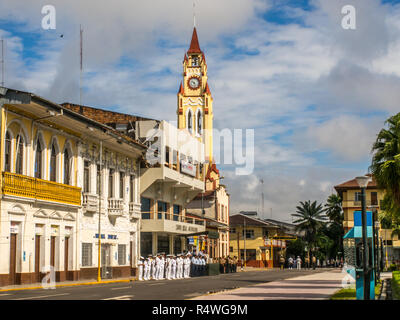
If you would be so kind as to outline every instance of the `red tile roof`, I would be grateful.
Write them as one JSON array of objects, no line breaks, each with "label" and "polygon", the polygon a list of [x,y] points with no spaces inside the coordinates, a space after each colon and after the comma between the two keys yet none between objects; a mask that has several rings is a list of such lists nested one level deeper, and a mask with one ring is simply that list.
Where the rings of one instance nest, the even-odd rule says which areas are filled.
[{"label": "red tile roof", "polygon": [[188,51],[188,54],[197,53],[202,53],[202,51],[201,51],[198,39],[196,28],[194,26],[194,28],[191,41],[190,47]]},{"label": "red tile roof", "polygon": [[208,82],[206,83],[205,92],[210,95],[211,95],[211,92],[209,87]]},{"label": "red tile roof", "polygon": [[184,94],[184,91],[182,82],[181,81],[179,92],[178,90],[178,94],[181,93],[179,94]]},{"label": "red tile roof", "polygon": [[[334,187],[336,191],[342,190],[341,191],[348,189],[360,189],[360,188],[355,178],[354,179],[347,181]],[[369,189],[376,188],[374,189],[378,188],[377,185],[375,178],[370,174],[368,174],[366,175],[372,177],[372,179],[368,184],[367,188]]]}]

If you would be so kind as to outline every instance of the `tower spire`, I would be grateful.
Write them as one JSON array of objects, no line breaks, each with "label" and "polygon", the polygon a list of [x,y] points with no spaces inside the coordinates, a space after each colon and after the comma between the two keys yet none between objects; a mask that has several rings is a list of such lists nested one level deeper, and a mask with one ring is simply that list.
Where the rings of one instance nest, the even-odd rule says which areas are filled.
[{"label": "tower spire", "polygon": [[202,51],[201,51],[198,39],[196,28],[194,26],[191,42],[190,47],[187,53],[189,54],[194,53],[202,53]]}]

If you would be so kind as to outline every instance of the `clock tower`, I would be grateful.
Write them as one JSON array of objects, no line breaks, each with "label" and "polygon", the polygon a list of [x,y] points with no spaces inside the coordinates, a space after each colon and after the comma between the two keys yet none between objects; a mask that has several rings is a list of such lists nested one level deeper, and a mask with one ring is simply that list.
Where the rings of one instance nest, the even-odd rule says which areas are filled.
[{"label": "clock tower", "polygon": [[178,128],[187,130],[195,137],[205,144],[205,158],[206,162],[212,163],[213,147],[213,137],[212,133],[213,127],[213,100],[208,83],[207,70],[207,66],[204,53],[200,49],[196,28],[194,28],[189,50],[185,53],[183,63],[183,79],[180,85],[179,91],[177,95],[178,101],[178,107],[177,111],[178,119]]}]

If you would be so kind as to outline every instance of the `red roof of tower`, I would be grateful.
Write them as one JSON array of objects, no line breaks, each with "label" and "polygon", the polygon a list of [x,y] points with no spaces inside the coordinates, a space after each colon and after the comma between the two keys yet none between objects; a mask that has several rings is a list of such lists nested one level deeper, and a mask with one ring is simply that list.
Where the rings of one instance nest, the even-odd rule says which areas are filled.
[{"label": "red roof of tower", "polygon": [[189,50],[188,49],[188,54],[195,53],[202,53],[201,49],[200,48],[197,33],[195,26],[194,28],[192,38]]},{"label": "red roof of tower", "polygon": [[179,94],[184,94],[184,91],[182,82],[181,81],[179,92],[178,90],[178,94],[181,93]]},{"label": "red roof of tower", "polygon": [[208,81],[206,84],[205,91],[206,93],[211,95],[211,93],[210,89],[208,85]]}]

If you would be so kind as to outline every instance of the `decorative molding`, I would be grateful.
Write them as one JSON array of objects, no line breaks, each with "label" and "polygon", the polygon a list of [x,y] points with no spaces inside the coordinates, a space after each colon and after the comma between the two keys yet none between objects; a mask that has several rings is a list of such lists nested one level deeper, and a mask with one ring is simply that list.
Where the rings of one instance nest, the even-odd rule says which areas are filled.
[{"label": "decorative molding", "polygon": [[204,106],[204,102],[203,98],[199,97],[193,99],[191,98],[185,98],[183,102],[183,106],[196,106],[201,105],[199,106]]}]

